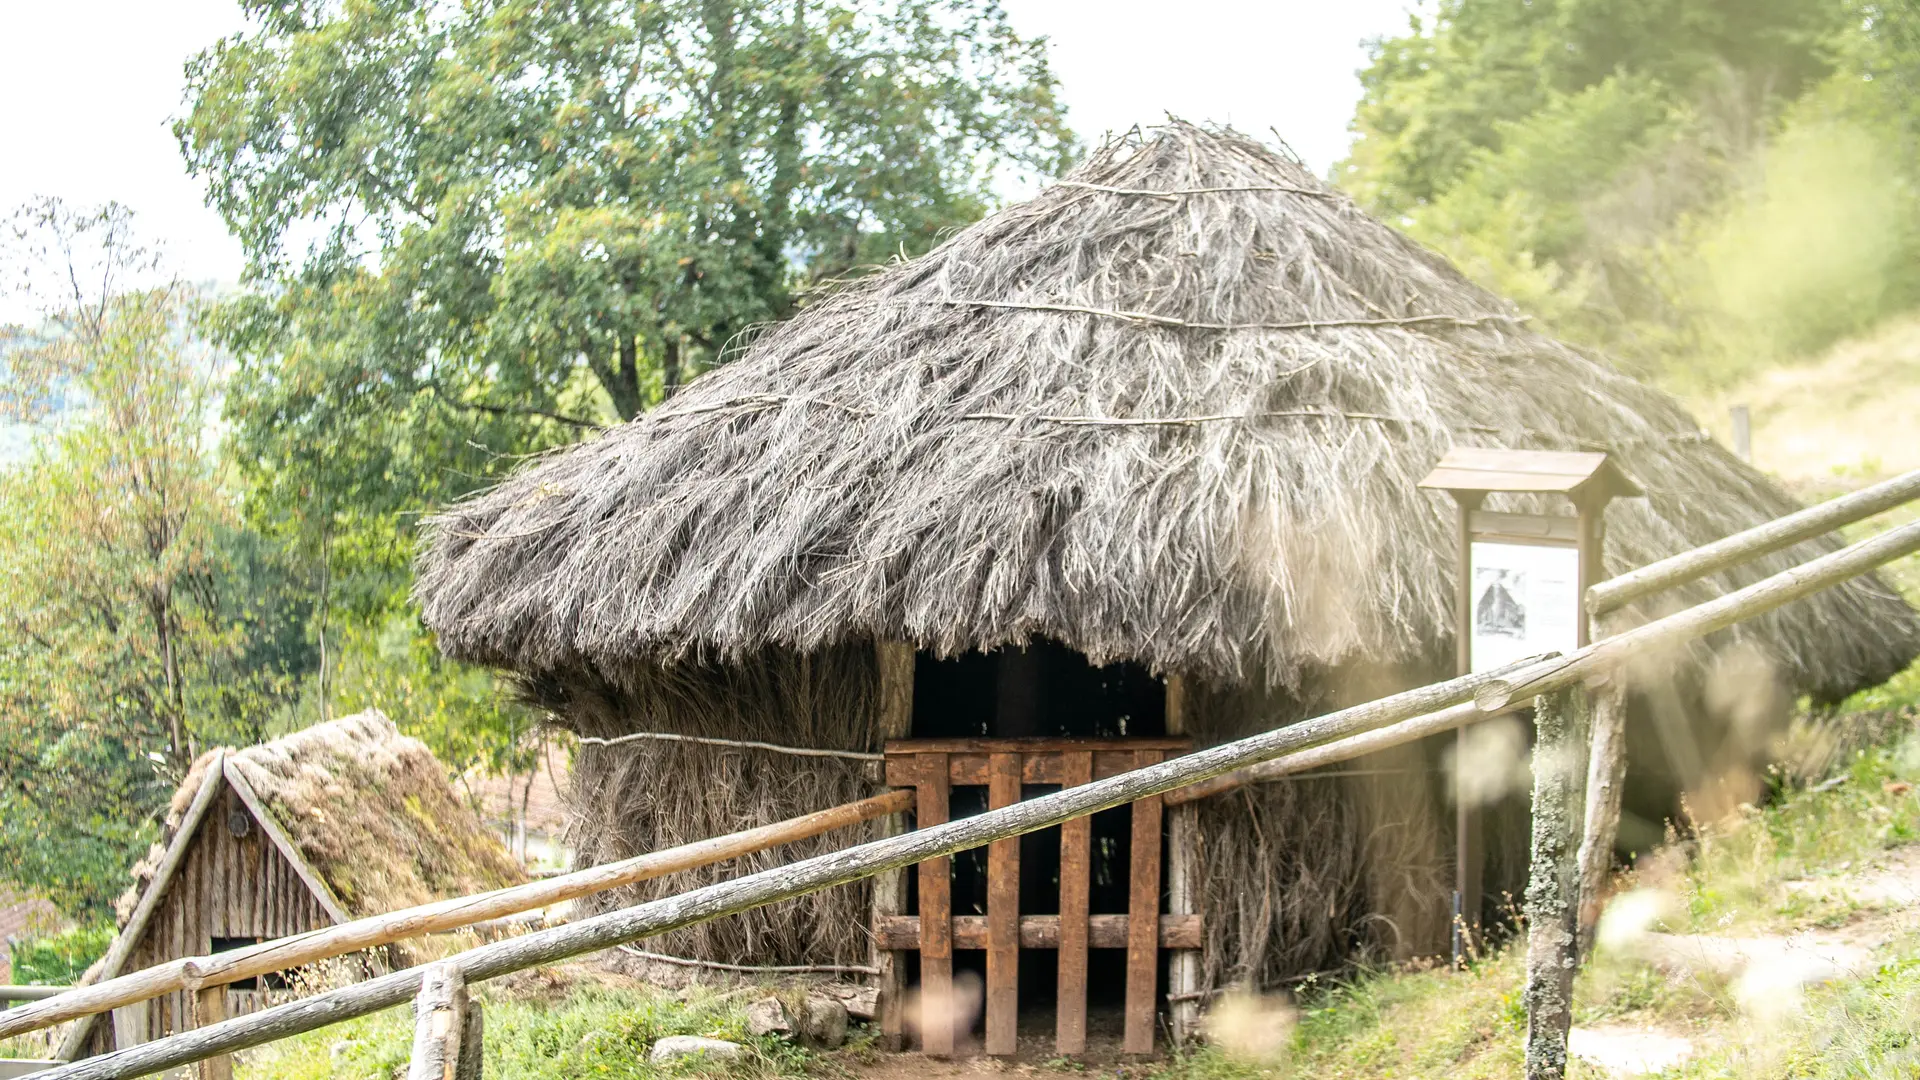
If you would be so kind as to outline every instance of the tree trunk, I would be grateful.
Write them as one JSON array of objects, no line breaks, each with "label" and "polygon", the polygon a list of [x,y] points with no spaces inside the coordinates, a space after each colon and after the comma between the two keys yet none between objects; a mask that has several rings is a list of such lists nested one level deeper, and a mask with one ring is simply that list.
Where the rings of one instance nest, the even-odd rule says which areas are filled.
[{"label": "tree trunk", "polygon": [[681,341],[670,337],[665,343],[662,356],[663,400],[672,397],[677,390],[681,380]]},{"label": "tree trunk", "polygon": [[639,381],[639,361],[636,337],[624,334],[619,341],[617,358],[612,365],[595,365],[595,370],[617,413],[623,422],[637,417],[644,408]]}]

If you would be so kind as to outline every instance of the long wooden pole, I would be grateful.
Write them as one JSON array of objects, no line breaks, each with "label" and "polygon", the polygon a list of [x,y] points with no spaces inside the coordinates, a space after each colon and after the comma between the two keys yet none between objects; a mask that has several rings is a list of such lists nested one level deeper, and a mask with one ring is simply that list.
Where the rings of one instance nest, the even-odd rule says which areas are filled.
[{"label": "long wooden pole", "polygon": [[[506,941],[483,945],[452,958],[469,982],[493,978],[840,885],[1060,823],[1316,746],[1444,709],[1470,695],[1485,712],[1502,712],[1521,697],[1547,694],[1616,667],[1639,650],[1675,645],[1726,627],[1920,549],[1920,524],[1915,522],[1807,563],[1720,598],[1506,677],[1465,676],[1394,695],[1148,767],[949,823],[869,843]],[[119,1080],[157,1072],[299,1034],[405,1003],[419,989],[422,971],[415,968],[37,1074],[39,1080]]]},{"label": "long wooden pole", "polygon": [[[876,841],[528,935],[479,946],[442,962],[456,964],[470,984],[807,894],[1048,827],[1305,748],[1437,710],[1469,697],[1489,682],[1488,675],[1463,677],[1412,690],[1179,758],[967,818]],[[412,968],[203,1028],[72,1063],[38,1074],[38,1080],[113,1080],[159,1072],[211,1056],[256,1046],[406,1003],[421,986],[421,968]]]},{"label": "long wooden pole", "polygon": [[1587,591],[1586,603],[1589,614],[1602,615],[1649,594],[1664,590],[1804,541],[1920,498],[1920,469],[1769,522],[1598,583]]},{"label": "long wooden pole", "polygon": [[0,1013],[0,1039],[182,990],[194,992],[428,934],[443,932],[763,850],[911,809],[913,792],[898,790],[829,809],[536,882],[414,907],[204,957],[182,958]]},{"label": "long wooden pole", "polygon": [[[1468,702],[1292,754],[1167,793],[1162,801],[1171,808],[1254,784],[1275,781],[1318,768],[1354,759],[1489,718],[1474,702]],[[1481,674],[1492,680],[1523,670],[1560,654],[1534,656]]]}]

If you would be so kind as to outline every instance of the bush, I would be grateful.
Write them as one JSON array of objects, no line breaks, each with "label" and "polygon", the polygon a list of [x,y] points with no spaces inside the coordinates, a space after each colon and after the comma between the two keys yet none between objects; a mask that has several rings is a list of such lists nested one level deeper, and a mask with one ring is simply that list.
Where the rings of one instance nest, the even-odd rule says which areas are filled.
[{"label": "bush", "polygon": [[74,985],[89,966],[106,953],[114,935],[114,927],[104,923],[79,927],[57,935],[16,942],[11,949],[11,978],[15,984],[67,986]]}]

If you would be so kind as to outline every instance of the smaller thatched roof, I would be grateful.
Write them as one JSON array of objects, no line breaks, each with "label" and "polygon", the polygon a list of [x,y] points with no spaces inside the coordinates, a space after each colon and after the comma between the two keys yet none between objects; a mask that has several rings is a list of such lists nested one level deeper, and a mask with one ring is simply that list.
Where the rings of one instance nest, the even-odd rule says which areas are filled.
[{"label": "smaller thatched roof", "polygon": [[243,778],[305,861],[320,877],[348,916],[359,917],[511,885],[525,880],[524,872],[449,785],[445,767],[421,741],[402,735],[391,721],[375,710],[314,726],[245,750],[209,751],[198,759],[172,800],[161,839],[134,869],[134,883],[119,905],[123,925],[151,883],[210,770],[220,761]]}]

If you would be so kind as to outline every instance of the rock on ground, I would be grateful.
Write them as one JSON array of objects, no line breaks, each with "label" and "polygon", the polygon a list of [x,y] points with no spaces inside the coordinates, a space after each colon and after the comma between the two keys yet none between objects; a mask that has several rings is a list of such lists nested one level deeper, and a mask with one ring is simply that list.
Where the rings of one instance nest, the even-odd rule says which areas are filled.
[{"label": "rock on ground", "polygon": [[746,1048],[740,1044],[724,1040],[690,1035],[675,1035],[661,1038],[654,1043],[649,1056],[652,1062],[659,1064],[700,1056],[713,1060],[735,1060],[744,1055]]}]

